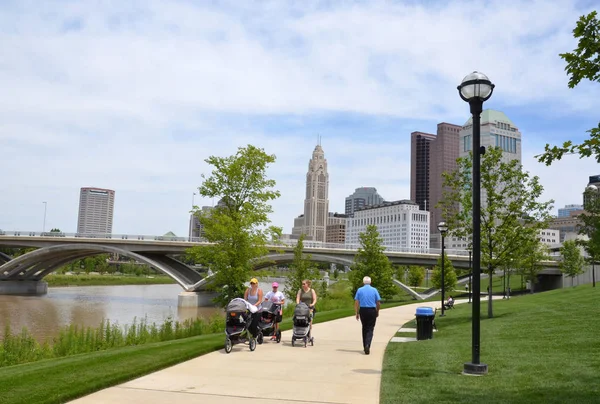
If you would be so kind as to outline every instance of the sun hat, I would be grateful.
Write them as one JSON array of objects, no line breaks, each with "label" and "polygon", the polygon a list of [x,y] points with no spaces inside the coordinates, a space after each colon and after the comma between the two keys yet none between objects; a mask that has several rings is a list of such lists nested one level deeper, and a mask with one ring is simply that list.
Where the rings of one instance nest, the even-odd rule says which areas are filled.
[{"label": "sun hat", "polygon": [[276,282],[273,282],[272,285],[272,287],[277,287],[280,285]]},{"label": "sun hat", "polygon": [[258,284],[258,280],[256,278],[252,278],[250,281],[251,284],[254,283]]}]

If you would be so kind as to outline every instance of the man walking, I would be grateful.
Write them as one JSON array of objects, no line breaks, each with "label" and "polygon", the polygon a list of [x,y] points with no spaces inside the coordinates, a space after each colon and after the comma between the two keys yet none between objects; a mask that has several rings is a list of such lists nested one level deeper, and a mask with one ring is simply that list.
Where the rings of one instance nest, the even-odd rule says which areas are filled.
[{"label": "man walking", "polygon": [[368,275],[363,278],[364,286],[358,289],[355,296],[355,307],[356,319],[361,321],[362,325],[362,336],[365,355],[370,355],[370,347],[373,336],[373,333],[380,307],[380,302],[381,298],[377,289],[371,286],[371,279]]}]

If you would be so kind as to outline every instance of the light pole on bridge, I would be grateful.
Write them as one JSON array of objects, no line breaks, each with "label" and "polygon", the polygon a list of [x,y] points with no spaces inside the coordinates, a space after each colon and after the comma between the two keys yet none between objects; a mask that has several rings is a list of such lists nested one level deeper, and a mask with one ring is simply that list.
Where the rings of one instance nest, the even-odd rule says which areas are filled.
[{"label": "light pole on bridge", "polygon": [[45,233],[46,216],[47,210],[47,202],[45,201],[43,202],[44,206],[44,211],[43,224],[43,228],[42,233]]}]

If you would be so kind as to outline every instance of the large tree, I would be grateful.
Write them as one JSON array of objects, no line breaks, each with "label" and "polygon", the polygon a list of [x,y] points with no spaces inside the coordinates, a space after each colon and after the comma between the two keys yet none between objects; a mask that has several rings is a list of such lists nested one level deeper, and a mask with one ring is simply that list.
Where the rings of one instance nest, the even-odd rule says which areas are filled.
[{"label": "large tree", "polygon": [[584,193],[584,212],[577,217],[581,220],[581,224],[578,230],[579,234],[586,236],[586,239],[578,241],[584,248],[592,265],[592,273],[593,285],[595,288],[595,264],[600,258],[600,190],[590,186]]},{"label": "large tree", "polygon": [[[538,177],[523,171],[522,166],[518,160],[503,161],[501,148],[488,147],[481,159],[481,267],[489,276],[488,317],[493,317],[492,294],[492,275],[496,270],[504,268],[518,259],[522,251],[523,240],[537,239],[538,230],[545,228],[549,219],[553,201],[539,202],[543,189]],[[473,228],[472,215],[472,155],[457,159],[458,166],[455,171],[443,174],[444,195],[438,206],[442,208],[443,216],[447,222],[452,235],[471,241]]]},{"label": "large tree", "polygon": [[301,234],[295,247],[294,248],[294,260],[289,266],[290,271],[287,278],[287,281],[284,293],[290,301],[295,301],[298,290],[301,288],[303,279],[315,280],[318,274],[318,270],[314,268],[311,268],[311,254],[307,255],[303,254],[303,243],[305,235]]},{"label": "large tree", "polygon": [[383,240],[379,235],[376,225],[367,225],[365,232],[359,233],[359,238],[360,246],[356,255],[352,270],[349,275],[349,279],[352,285],[352,296],[354,296],[358,288],[363,286],[363,276],[369,276],[372,281],[372,286],[377,288],[382,299],[388,299],[394,296],[396,288],[393,282],[393,271],[391,263],[388,258],[384,253],[385,248],[382,245]]},{"label": "large tree", "polygon": [[[571,52],[563,53],[559,55],[567,64],[565,69],[569,78],[568,85],[572,89],[585,79],[594,82],[600,82],[600,21],[595,10],[587,15],[581,16],[573,32],[574,36],[578,41],[577,48]],[[536,157],[539,161],[549,165],[556,160],[560,160],[565,154],[578,153],[580,158],[594,156],[600,163],[600,122],[598,126],[587,131],[591,136],[578,145],[569,140],[564,142],[562,146],[552,146],[546,144],[544,153]]]},{"label": "large tree", "polygon": [[583,268],[585,261],[583,257],[575,240],[569,240],[565,241],[560,249],[562,260],[559,264],[559,266],[562,272],[569,277],[571,277],[571,282],[573,287],[574,277],[582,273],[583,273]]},{"label": "large tree", "polygon": [[220,157],[212,156],[205,160],[214,169],[209,177],[202,174],[203,182],[198,189],[201,196],[207,198],[220,198],[220,203],[208,212],[196,210],[206,239],[214,245],[193,247],[190,253],[198,263],[211,269],[215,275],[210,287],[219,293],[216,302],[224,306],[231,298],[243,296],[244,286],[255,263],[262,257],[268,254],[267,244],[269,240],[279,240],[281,228],[270,226],[269,214],[273,211],[269,202],[281,196],[279,191],[273,189],[275,181],[266,177],[266,170],[276,159],[275,155],[267,154],[263,149],[249,145],[238,149],[237,153],[228,157]]}]

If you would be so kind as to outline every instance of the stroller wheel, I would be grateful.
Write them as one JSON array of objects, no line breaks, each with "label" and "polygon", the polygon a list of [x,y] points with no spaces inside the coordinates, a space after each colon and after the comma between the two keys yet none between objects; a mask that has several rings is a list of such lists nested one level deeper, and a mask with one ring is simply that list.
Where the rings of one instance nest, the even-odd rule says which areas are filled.
[{"label": "stroller wheel", "polygon": [[276,342],[279,343],[281,342],[281,332],[282,331],[278,330],[276,336]]},{"label": "stroller wheel", "polygon": [[304,342],[304,346],[306,349],[307,345],[307,339],[305,336],[303,340]]},{"label": "stroller wheel", "polygon": [[264,339],[264,337],[262,333],[263,332],[259,332],[259,333],[257,337],[257,342],[259,345],[263,343]]},{"label": "stroller wheel", "polygon": [[231,339],[227,338],[226,337],[225,344],[225,351],[226,353],[230,353],[232,351],[232,347],[233,345]]},{"label": "stroller wheel", "polygon": [[249,343],[249,347],[250,351],[254,351],[256,348],[257,340],[254,338],[250,338]]},{"label": "stroller wheel", "polygon": [[292,338],[292,343],[291,341],[292,346],[295,346],[295,339]]}]

